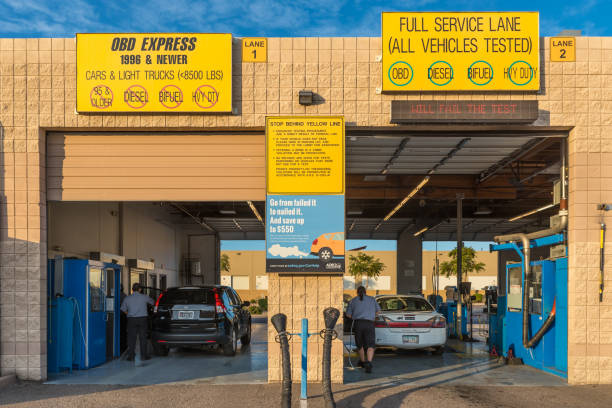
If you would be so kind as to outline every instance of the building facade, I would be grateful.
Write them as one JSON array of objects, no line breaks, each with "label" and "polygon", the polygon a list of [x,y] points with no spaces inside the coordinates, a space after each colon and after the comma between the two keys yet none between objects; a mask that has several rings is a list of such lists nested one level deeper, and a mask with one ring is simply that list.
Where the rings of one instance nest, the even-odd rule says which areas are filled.
[{"label": "building facade", "polygon": [[[1,125],[0,182],[0,314],[0,368],[2,375],[16,373],[21,379],[40,380],[46,378],[46,266],[48,254],[48,200],[85,200],[84,188],[92,201],[213,200],[264,200],[265,193],[263,164],[257,176],[243,185],[234,186],[231,194],[213,186],[204,191],[185,187],[168,196],[168,186],[155,185],[156,194],[143,193],[133,186],[139,181],[119,183],[121,188],[110,190],[101,178],[91,178],[84,187],[68,175],[60,181],[49,176],[50,134],[101,132],[108,137],[136,132],[145,136],[168,132],[184,137],[201,132],[219,134],[238,145],[252,143],[259,159],[263,163],[263,128],[266,115],[344,115],[347,125],[354,128],[389,126],[390,102],[397,99],[485,99],[539,100],[539,125],[569,127],[569,224],[568,228],[569,298],[568,380],[572,384],[612,383],[612,275],[607,274],[603,300],[599,302],[599,228],[601,221],[596,205],[612,201],[612,47],[612,37],[576,37],[576,62],[550,62],[548,38],[541,38],[541,92],[426,92],[406,94],[383,94],[376,90],[381,87],[381,38],[268,38],[267,63],[241,63],[239,41],[233,41],[233,113],[212,115],[194,114],[76,114],[76,46],[74,38],[0,39],[0,121]],[[322,311],[330,305],[342,309],[343,279],[339,276],[282,276],[268,274],[269,313],[287,313],[290,331],[297,331],[302,317],[309,317],[312,329],[322,329]],[[269,328],[269,381],[280,380],[280,357],[273,327]],[[313,337],[309,364],[312,380],[320,380],[321,339]],[[332,378],[342,382],[342,344],[333,343]],[[322,97],[325,103],[308,106],[300,105],[296,96],[301,89],[311,89]],[[295,375],[299,372],[299,340],[292,339]],[[605,243],[606,269],[612,264],[612,244]],[[604,222],[611,221],[606,212]]]}]

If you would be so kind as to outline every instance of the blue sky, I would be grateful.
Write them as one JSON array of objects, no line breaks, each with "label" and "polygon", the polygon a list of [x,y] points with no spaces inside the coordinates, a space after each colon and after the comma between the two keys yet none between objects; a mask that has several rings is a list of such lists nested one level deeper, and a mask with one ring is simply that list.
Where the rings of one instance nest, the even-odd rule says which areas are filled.
[{"label": "blue sky", "polygon": [[0,0],[0,37],[72,36],[77,32],[227,32],[242,36],[380,36],[380,11],[540,11],[540,35],[555,35],[564,29],[581,29],[584,35],[612,35],[612,28],[608,19],[612,13],[612,0],[507,1],[493,0],[481,2],[461,0],[447,1],[423,0],[386,1],[302,0],[234,0],[190,1],[186,0],[122,1],[78,0]]}]

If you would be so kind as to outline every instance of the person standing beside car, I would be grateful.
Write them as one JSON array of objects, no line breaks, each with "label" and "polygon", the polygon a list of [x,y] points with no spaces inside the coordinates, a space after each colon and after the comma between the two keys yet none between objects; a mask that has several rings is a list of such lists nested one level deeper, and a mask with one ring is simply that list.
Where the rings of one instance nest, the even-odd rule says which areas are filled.
[{"label": "person standing beside car", "polygon": [[148,305],[154,306],[154,301],[148,296],[142,293],[142,288],[139,283],[135,283],[132,287],[133,293],[125,298],[121,305],[121,311],[127,314],[128,361],[133,361],[135,356],[136,337],[140,337],[140,351],[142,360],[148,360],[152,357],[148,356],[147,347],[148,315]]},{"label": "person standing beside car", "polygon": [[381,312],[381,309],[374,297],[366,295],[366,288],[360,285],[357,290],[358,296],[352,299],[349,303],[346,312],[347,317],[353,320],[353,331],[355,334],[355,342],[358,349],[360,360],[359,367],[364,367],[367,373],[372,373],[372,362],[374,354],[376,342],[375,333],[375,326],[374,322],[377,314]]}]

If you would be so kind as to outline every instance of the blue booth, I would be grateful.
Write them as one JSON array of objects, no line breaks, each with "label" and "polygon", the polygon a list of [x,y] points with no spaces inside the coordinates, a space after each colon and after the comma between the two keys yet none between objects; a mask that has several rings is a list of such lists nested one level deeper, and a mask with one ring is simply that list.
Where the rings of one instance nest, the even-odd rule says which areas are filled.
[{"label": "blue booth", "polygon": [[[49,290],[49,322],[51,328],[48,332],[48,344],[54,346],[49,348],[49,371],[54,372],[68,368],[86,369],[97,366],[120,356],[120,297],[121,265],[91,260],[58,258],[49,262],[48,286]],[[71,357],[71,366],[67,367],[68,353]]]},{"label": "blue booth", "polygon": [[[505,296],[498,296],[497,316],[490,316],[490,346],[495,345],[497,352],[507,357],[512,356],[522,359],[524,364],[567,378],[567,339],[568,331],[567,258],[563,257],[530,262],[531,276],[531,283],[528,289],[528,302],[524,306],[525,270],[523,263],[508,264],[505,271],[506,275]],[[523,340],[523,306],[528,309],[528,331],[527,336],[530,340],[543,326],[549,316],[554,315],[553,323],[538,341],[531,347],[525,347]],[[546,246],[564,242],[564,236],[559,234],[537,239],[530,241],[530,247]],[[513,249],[523,258],[520,246],[514,243],[492,245],[490,250],[502,250]]]}]

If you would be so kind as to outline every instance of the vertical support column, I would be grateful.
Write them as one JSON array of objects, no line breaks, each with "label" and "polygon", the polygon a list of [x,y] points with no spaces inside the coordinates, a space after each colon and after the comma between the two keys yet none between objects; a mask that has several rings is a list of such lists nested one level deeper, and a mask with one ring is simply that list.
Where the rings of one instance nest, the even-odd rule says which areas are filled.
[{"label": "vertical support column", "polygon": [[397,243],[397,293],[419,293],[423,290],[422,283],[422,240],[418,237],[414,237],[412,231],[403,231],[398,238]]},{"label": "vertical support column", "polygon": [[463,302],[461,290],[462,278],[462,248],[463,244],[462,239],[462,201],[464,197],[463,193],[459,193],[457,196],[457,286],[459,293],[457,305],[457,332],[460,339],[462,339],[462,317],[463,312],[462,308]]}]

